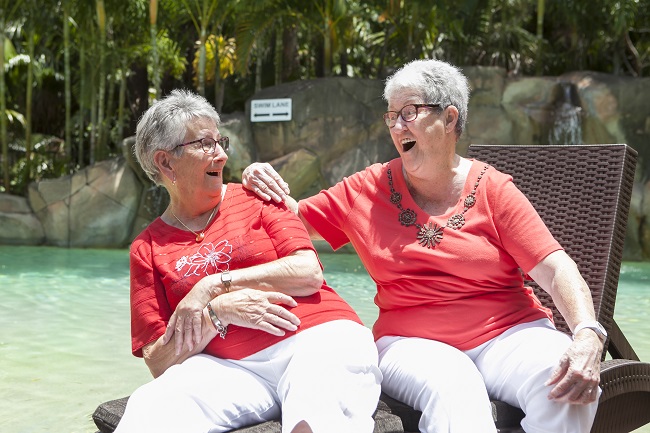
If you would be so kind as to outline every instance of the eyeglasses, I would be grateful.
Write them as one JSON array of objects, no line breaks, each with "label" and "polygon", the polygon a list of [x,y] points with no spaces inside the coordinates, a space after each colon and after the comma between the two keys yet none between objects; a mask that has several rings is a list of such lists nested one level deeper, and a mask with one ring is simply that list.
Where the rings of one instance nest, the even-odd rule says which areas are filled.
[{"label": "eyeglasses", "polygon": [[408,104],[403,107],[398,111],[387,111],[383,116],[384,121],[389,128],[393,128],[395,125],[399,116],[406,122],[414,121],[417,117],[419,113],[420,108],[426,107],[431,108],[441,108],[441,105],[437,104]]},{"label": "eyeglasses", "polygon": [[216,140],[209,137],[205,137],[200,139],[185,143],[177,145],[174,149],[178,147],[186,146],[192,144],[200,142],[202,150],[207,154],[211,154],[215,152],[217,143],[226,153],[229,149],[229,137],[223,136]]}]

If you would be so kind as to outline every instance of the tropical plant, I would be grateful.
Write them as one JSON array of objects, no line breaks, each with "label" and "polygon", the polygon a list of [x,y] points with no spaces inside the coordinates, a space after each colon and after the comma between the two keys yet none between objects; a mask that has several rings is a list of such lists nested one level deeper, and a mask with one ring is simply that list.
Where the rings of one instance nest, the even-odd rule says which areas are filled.
[{"label": "tropical plant", "polygon": [[[33,0],[0,0],[0,97],[1,189],[6,191],[24,186],[28,178],[55,175],[63,156],[69,158],[68,172],[116,154],[118,143],[134,129],[135,121],[151,101],[175,87],[194,87],[203,95],[211,85],[214,90],[214,105],[219,110],[242,110],[247,99],[264,86],[316,77],[337,75],[366,78],[382,78],[404,63],[417,58],[438,58],[460,65],[491,65],[505,68],[509,74],[560,74],[572,70],[589,70],[641,77],[650,74],[650,0],[605,0],[550,2],[543,0],[135,0],[59,0],[50,3]],[[64,153],[39,153],[45,140],[36,137],[64,137]],[[42,163],[50,157],[52,166],[44,170]]]},{"label": "tropical plant", "polygon": [[9,155],[8,151],[9,147],[7,127],[7,122],[9,118],[6,101],[5,72],[4,64],[6,59],[6,52],[7,45],[11,45],[10,41],[6,44],[5,36],[8,29],[11,25],[12,20],[16,18],[16,13],[23,0],[0,0],[0,60],[2,64],[0,68],[0,142],[2,149],[2,158],[3,186],[5,191],[10,191]]},{"label": "tropical plant", "polygon": [[[217,111],[221,111],[223,103],[224,80],[233,75],[235,71],[236,55],[236,49],[235,38],[230,38],[226,39],[221,35],[210,34],[206,40],[205,53],[205,85],[214,85],[215,89],[215,100],[214,104]],[[195,71],[199,70],[200,56],[197,50],[193,63],[193,67]],[[194,84],[198,87],[198,78],[196,74],[193,79]]]},{"label": "tropical plant", "polygon": [[208,36],[208,30],[211,22],[216,12],[219,0],[181,0],[181,1],[190,17],[199,36],[197,43],[199,60],[197,69],[194,70],[197,77],[197,91],[203,96],[205,96],[205,80],[206,58],[206,43]]}]

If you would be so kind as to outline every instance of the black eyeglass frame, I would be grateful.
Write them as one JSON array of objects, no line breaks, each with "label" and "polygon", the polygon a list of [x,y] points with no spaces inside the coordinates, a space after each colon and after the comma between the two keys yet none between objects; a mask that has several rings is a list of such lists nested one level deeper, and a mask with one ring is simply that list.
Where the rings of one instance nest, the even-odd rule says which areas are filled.
[{"label": "black eyeglass frame", "polygon": [[[385,123],[389,128],[393,128],[397,121],[398,117],[402,117],[405,122],[411,122],[417,119],[419,112],[420,108],[428,107],[429,108],[434,108],[443,109],[442,105],[438,104],[407,104],[398,111],[388,111],[384,113],[383,118]],[[402,114],[403,110],[408,107],[415,107],[415,115],[410,119],[406,119]],[[394,119],[392,119],[389,117],[391,113],[395,113],[396,115]]]},{"label": "black eyeglass frame", "polygon": [[226,153],[229,149],[229,136],[223,136],[216,140],[210,137],[206,137],[189,142],[180,144],[176,146],[171,150],[173,150],[177,148],[200,142],[202,150],[207,154],[213,154],[216,149],[216,145],[219,145]]}]

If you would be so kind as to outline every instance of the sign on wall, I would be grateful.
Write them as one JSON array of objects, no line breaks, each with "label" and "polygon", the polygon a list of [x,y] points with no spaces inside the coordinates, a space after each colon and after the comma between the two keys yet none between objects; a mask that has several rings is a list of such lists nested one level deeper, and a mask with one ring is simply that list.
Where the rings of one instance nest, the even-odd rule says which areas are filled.
[{"label": "sign on wall", "polygon": [[251,100],[251,122],[262,122],[285,121],[290,121],[292,117],[292,102],[291,98],[284,98],[280,99],[269,99]]}]

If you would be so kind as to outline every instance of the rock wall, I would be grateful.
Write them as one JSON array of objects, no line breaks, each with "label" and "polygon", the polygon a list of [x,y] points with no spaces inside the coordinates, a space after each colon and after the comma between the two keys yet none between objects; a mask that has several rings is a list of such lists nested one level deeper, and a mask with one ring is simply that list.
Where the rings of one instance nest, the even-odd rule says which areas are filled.
[{"label": "rock wall", "polygon": [[[650,168],[644,164],[650,154],[650,107],[646,102],[650,93],[650,79],[620,77],[578,71],[558,77],[508,77],[503,69],[484,67],[464,68],[472,87],[467,129],[458,146],[458,152],[464,156],[470,143],[496,144],[603,143],[627,143],[639,152],[639,162],[628,228],[625,255],[626,260],[650,260],[650,228],[646,215],[650,215]],[[294,196],[298,198],[308,196],[375,162],[388,160],[397,156],[386,127],[380,119],[387,106],[382,98],[383,81],[343,78],[329,78],[288,83],[264,89],[250,99],[292,98],[292,120],[283,122],[250,122],[250,100],[245,112],[222,115],[221,134],[231,136],[231,150],[225,178],[239,182],[242,169],[252,161],[270,161],[290,184]],[[151,185],[132,158],[133,138],[125,140],[123,157],[101,163],[64,178],[44,181],[30,186],[28,198],[0,195],[0,244],[42,244],[75,247],[125,247],[154,218],[164,210],[168,199],[163,189]]]}]

